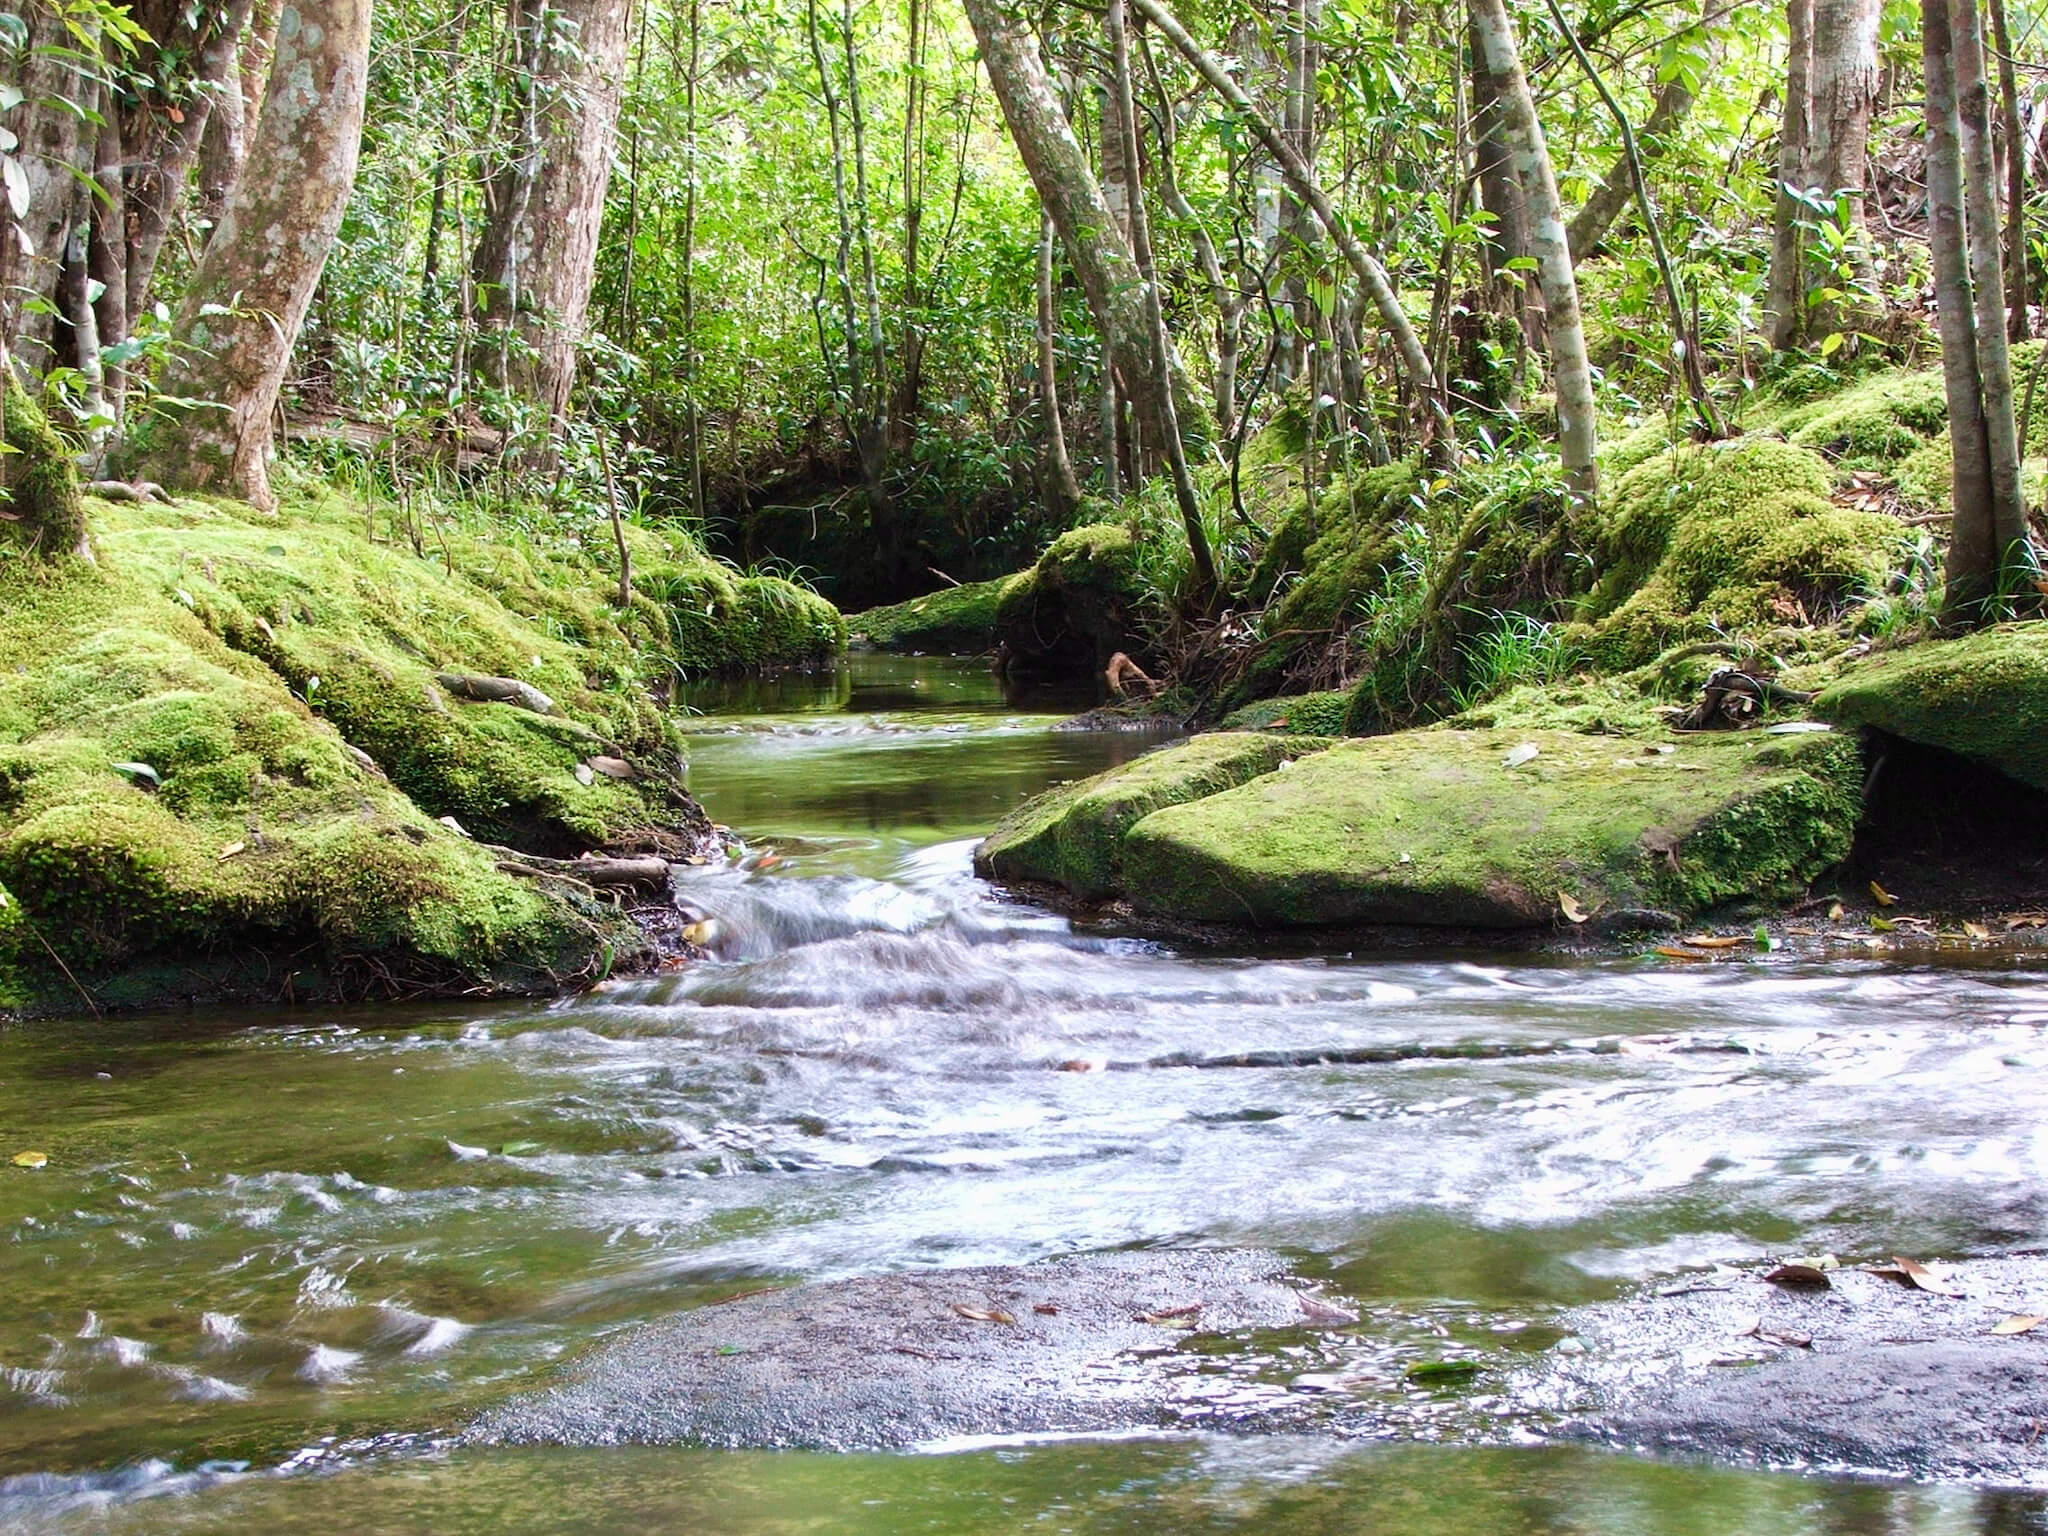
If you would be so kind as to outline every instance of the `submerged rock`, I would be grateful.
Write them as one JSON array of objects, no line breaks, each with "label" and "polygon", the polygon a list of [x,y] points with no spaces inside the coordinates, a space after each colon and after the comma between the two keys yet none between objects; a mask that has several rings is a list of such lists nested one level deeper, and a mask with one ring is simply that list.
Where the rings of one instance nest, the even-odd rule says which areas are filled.
[{"label": "submerged rock", "polygon": [[1796,1288],[1766,1282],[1761,1271],[1700,1274],[1627,1299],[1579,1309],[1559,1321],[1574,1330],[1572,1352],[1548,1356],[1548,1373],[1530,1391],[1534,1402],[1567,1405],[1574,1411],[1557,1432],[1563,1437],[1772,1465],[1800,1465],[1914,1476],[2037,1483],[2048,1479],[2048,1326],[1998,1335],[1993,1329],[2036,1314],[2048,1296],[2048,1260],[2023,1256],[1967,1262],[1936,1273],[1952,1296],[1858,1269],[1834,1269],[1822,1283]]},{"label": "submerged rock", "polygon": [[1862,659],[1814,700],[1814,710],[1842,723],[1879,729],[1902,739],[1971,757],[2037,789],[2048,789],[2048,621],[2003,625],[1955,639],[1929,641]]},{"label": "submerged rock", "polygon": [[1837,735],[1698,734],[1649,743],[1605,736],[1495,730],[1426,730],[1334,744],[1254,735],[1205,737],[1044,798],[1011,818],[981,847],[980,866],[996,878],[1053,880],[1089,897],[1114,889],[1146,912],[1177,919],[1271,926],[1377,924],[1520,928],[1630,909],[1692,914],[1739,900],[1786,898],[1848,854],[1860,803],[1861,765],[1855,742]]},{"label": "submerged rock", "polygon": [[730,1447],[799,1447],[841,1450],[901,1448],[965,1435],[1114,1431],[1180,1422],[1176,1348],[1191,1337],[1350,1322],[1352,1317],[1288,1283],[1283,1260],[1259,1251],[1159,1250],[1010,1266],[886,1275],[750,1295],[633,1329],[587,1359],[562,1383],[492,1410],[470,1433],[480,1442],[542,1444],[694,1443]]},{"label": "submerged rock", "polygon": [[1107,896],[1121,889],[1121,851],[1127,832],[1142,819],[1161,808],[1214,795],[1276,770],[1284,762],[1328,747],[1329,742],[1255,733],[1217,732],[1141,757],[1119,769],[1042,794],[1009,815],[976,851],[976,869],[987,878],[1055,884],[1086,900]]}]

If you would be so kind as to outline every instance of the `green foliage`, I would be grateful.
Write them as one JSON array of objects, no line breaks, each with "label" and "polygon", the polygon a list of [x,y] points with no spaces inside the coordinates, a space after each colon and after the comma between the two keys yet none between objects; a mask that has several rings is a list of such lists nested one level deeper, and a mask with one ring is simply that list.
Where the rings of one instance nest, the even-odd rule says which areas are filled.
[{"label": "green foliage", "polygon": [[87,528],[76,476],[66,446],[50,425],[42,410],[30,400],[10,372],[4,382],[5,438],[0,463],[0,538],[46,560],[70,555],[81,545]]}]

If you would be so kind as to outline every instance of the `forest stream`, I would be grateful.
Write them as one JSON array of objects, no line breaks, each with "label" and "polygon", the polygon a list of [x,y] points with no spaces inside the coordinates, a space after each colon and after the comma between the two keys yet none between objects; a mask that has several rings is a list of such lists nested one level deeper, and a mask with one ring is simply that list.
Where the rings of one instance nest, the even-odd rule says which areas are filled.
[{"label": "forest stream", "polygon": [[[1493,1361],[1555,1348],[1560,1310],[1704,1264],[1802,1253],[1996,1255],[2042,1229],[2048,1134],[2040,1122],[2048,975],[2025,958],[1943,966],[1752,957],[1681,967],[1646,959],[1179,947],[1050,914],[972,877],[973,840],[1027,793],[1146,751],[1158,737],[1053,730],[1075,699],[1006,701],[980,663],[856,655],[838,670],[697,695],[691,781],[711,813],[748,839],[745,858],[680,878],[716,958],[553,1005],[256,1013],[25,1026],[0,1036],[0,1124],[49,1164],[0,1179],[0,1528],[69,1531],[789,1532],[1252,1531],[1451,1533],[1991,1533],[2042,1529],[2035,1495],[1728,1469],[1550,1444],[1476,1380],[1414,1381],[1406,1367],[1452,1350]],[[910,1455],[459,1445],[461,1427],[623,1326],[768,1285],[1163,1245],[1269,1247],[1361,1312],[1360,1325],[1190,1363],[1184,1431],[940,1444]],[[1232,1403],[1289,1394],[1354,1395],[1402,1436],[1230,1434]]]}]

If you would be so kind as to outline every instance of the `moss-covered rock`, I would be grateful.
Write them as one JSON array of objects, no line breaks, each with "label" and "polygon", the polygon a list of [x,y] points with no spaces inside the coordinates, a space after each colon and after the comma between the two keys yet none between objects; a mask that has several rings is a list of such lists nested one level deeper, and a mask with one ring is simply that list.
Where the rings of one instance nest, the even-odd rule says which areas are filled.
[{"label": "moss-covered rock", "polygon": [[875,648],[883,651],[929,653],[977,653],[993,649],[997,639],[997,616],[1003,592],[1018,575],[948,587],[895,605],[868,610],[847,620],[849,630]]},{"label": "moss-covered rock", "polygon": [[1260,700],[1234,711],[1222,721],[1219,728],[1226,731],[1282,731],[1304,736],[1333,737],[1343,734],[1351,699],[1350,691],[1338,689]]},{"label": "moss-covered rock", "polygon": [[740,574],[701,556],[680,558],[664,550],[665,557],[636,571],[636,590],[658,604],[661,621],[653,638],[657,649],[683,678],[816,665],[830,661],[846,648],[846,622],[830,601],[780,578]]},{"label": "moss-covered rock", "polygon": [[1674,642],[1722,631],[1829,621],[1851,598],[1880,586],[1894,559],[1903,531],[1896,519],[1832,504],[1830,471],[1816,452],[1790,443],[1758,437],[1700,446],[1679,445],[1642,459],[1568,531],[1592,577],[1574,606],[1574,641],[1598,664],[1613,671],[1645,663]]},{"label": "moss-covered rock", "polygon": [[1140,655],[1146,649],[1139,615],[1146,597],[1140,575],[1140,554],[1136,538],[1128,525],[1098,522],[1073,529],[1056,538],[1032,568],[1007,581],[998,595],[995,627],[1013,668],[1024,673],[1077,676],[1101,671],[1117,650]]},{"label": "moss-covered rock", "polygon": [[1216,794],[1274,770],[1281,762],[1328,747],[1329,742],[1254,733],[1216,732],[1149,754],[1094,778],[1060,787],[1033,799],[1006,818],[976,851],[976,869],[987,878],[1056,884],[1085,899],[1106,896],[1119,888],[1121,843],[1130,827],[1157,809]]},{"label": "moss-covered rock", "polygon": [[491,854],[436,823],[384,778],[352,757],[341,739],[259,662],[232,649],[184,603],[160,593],[151,578],[76,563],[58,579],[0,561],[0,790],[0,1008],[14,1013],[167,1004],[198,997],[275,999],[550,990],[640,946],[636,933],[616,913],[500,872]]},{"label": "moss-covered rock", "polygon": [[1858,660],[1814,700],[1814,711],[1845,724],[1879,729],[1903,739],[1972,757],[2034,788],[2048,789],[2048,621],[2004,625],[1954,639],[1932,640]]},{"label": "moss-covered rock", "polygon": [[1742,899],[1787,897],[1847,855],[1858,813],[1862,769],[1854,741],[1844,737],[1709,733],[1655,744],[1557,732],[1428,730],[1344,743],[1223,793],[1154,811],[1131,827],[1120,846],[1122,889],[1142,909],[1179,918],[1279,927],[1371,923],[1513,928],[1546,925],[1558,919],[1561,892],[1589,914],[1648,908],[1688,915]]},{"label": "moss-covered rock", "polygon": [[78,551],[85,537],[86,522],[75,470],[64,445],[40,409],[7,370],[4,384],[5,452],[0,459],[0,539],[47,559]]}]

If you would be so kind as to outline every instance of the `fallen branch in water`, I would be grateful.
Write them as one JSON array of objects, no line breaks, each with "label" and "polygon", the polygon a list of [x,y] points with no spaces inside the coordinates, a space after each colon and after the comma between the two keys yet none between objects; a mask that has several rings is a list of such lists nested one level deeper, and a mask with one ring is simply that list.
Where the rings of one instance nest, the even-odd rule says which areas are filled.
[{"label": "fallen branch in water", "polygon": [[499,867],[511,873],[563,878],[595,888],[616,888],[641,886],[668,887],[673,869],[666,859],[655,855],[631,857],[588,856],[574,860],[549,859],[500,845],[486,843],[481,846],[499,857]]}]

